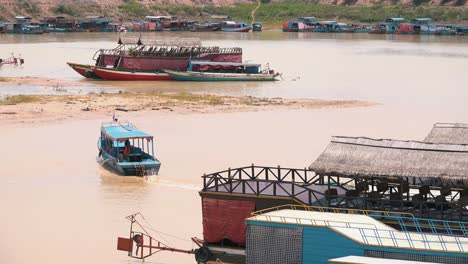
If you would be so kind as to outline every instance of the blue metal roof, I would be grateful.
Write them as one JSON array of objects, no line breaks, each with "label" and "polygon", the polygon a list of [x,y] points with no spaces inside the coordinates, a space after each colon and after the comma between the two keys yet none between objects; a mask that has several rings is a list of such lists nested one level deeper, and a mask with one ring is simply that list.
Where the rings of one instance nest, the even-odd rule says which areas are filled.
[{"label": "blue metal roof", "polygon": [[144,138],[151,139],[154,137],[153,136],[137,129],[136,127],[129,123],[120,123],[112,122],[114,123],[104,124],[101,128],[102,132],[107,136],[112,139],[121,141],[122,140],[134,138]]}]

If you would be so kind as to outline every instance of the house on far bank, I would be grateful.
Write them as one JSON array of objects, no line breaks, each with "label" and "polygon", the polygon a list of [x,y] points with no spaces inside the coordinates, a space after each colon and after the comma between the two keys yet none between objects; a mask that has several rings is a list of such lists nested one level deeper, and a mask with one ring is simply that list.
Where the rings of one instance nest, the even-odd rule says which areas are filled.
[{"label": "house on far bank", "polygon": [[112,19],[106,18],[102,16],[88,16],[83,19],[79,20],[77,27],[81,30],[88,31],[96,32],[97,31],[103,32],[104,31],[113,31],[112,27],[110,25],[113,21]]}]

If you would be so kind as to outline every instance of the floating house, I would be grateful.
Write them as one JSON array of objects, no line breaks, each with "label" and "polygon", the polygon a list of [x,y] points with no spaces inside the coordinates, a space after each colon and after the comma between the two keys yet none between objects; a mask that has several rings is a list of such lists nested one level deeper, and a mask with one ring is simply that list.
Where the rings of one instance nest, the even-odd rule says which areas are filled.
[{"label": "floating house", "polygon": [[40,22],[48,24],[49,31],[52,32],[71,32],[75,30],[76,26],[76,22],[74,19],[65,17],[63,16],[57,16],[53,17],[44,17]]},{"label": "floating house", "polygon": [[311,16],[312,17],[300,17],[296,19],[288,21],[283,24],[283,31],[286,32],[296,32],[313,31],[315,30],[315,26],[319,23],[317,19],[315,17]]},{"label": "floating house", "polygon": [[405,20],[405,19],[400,17],[396,17],[394,18],[389,18],[385,19],[385,22],[380,24],[384,24],[386,29],[386,33],[394,33],[398,32],[399,28],[400,28],[400,24],[404,22]]},{"label": "floating house", "polygon": [[141,32],[156,31],[158,28],[158,24],[154,22],[150,22],[145,21],[141,22],[132,22],[131,30],[134,31]]},{"label": "floating house", "polygon": [[[436,124],[425,141],[409,141],[385,139],[373,139],[361,137],[333,137],[325,151],[307,168],[292,168],[249,166],[225,170],[202,176],[203,180],[203,188],[199,193],[202,199],[204,244],[213,254],[213,258],[232,259],[245,257],[245,246],[250,247],[245,235],[248,233],[243,218],[257,211],[288,204],[298,207],[305,206],[314,206],[323,211],[330,210],[349,212],[355,210],[369,210],[398,213],[400,217],[420,218],[441,224],[451,223],[456,226],[458,222],[468,222],[468,154],[468,145],[463,144],[468,137],[468,124]],[[395,224],[395,219],[380,217],[379,221],[398,230],[403,230],[401,226]]]},{"label": "floating house", "polygon": [[[441,228],[433,224],[431,232],[422,232],[420,228],[426,228],[424,219],[413,218],[414,223],[406,226],[400,216],[392,216],[393,221],[402,223],[398,229],[385,224],[373,218],[372,215],[379,215],[383,212],[366,211],[361,214],[351,214],[323,212],[311,210],[297,210],[285,209],[277,210],[273,209],[269,212],[261,213],[247,219],[247,232],[246,263],[252,264],[261,263],[279,264],[284,263],[363,263],[361,262],[346,262],[346,258],[358,257],[362,260],[370,261],[365,263],[385,263],[389,260],[401,260],[405,263],[415,263],[414,261],[437,263],[468,263],[468,239],[464,223],[456,223],[441,221],[437,223]],[[450,228],[456,224],[460,228]]]},{"label": "floating house", "polygon": [[106,18],[102,16],[89,16],[85,18],[80,20],[79,21],[77,25],[77,29],[84,31],[99,32],[103,32],[114,31],[114,29],[109,24],[113,21],[110,19]]}]

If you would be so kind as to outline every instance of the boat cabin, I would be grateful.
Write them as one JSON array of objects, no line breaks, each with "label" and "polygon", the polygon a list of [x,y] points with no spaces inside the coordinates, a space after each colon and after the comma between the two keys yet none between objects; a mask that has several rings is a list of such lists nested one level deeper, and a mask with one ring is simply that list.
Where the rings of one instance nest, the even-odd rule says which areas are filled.
[{"label": "boat cabin", "polygon": [[150,135],[138,129],[128,122],[111,122],[107,123],[103,123],[101,127],[101,133],[98,144],[100,154],[105,161],[112,161],[106,163],[123,175],[138,175],[143,172],[150,169],[159,170],[160,162],[154,158],[154,153],[153,136]]},{"label": "boat cabin", "polygon": [[235,73],[243,73],[256,74],[260,73],[261,64],[245,63],[222,62],[204,61],[191,61],[189,64],[188,71],[199,72],[212,72]]},{"label": "boat cabin", "polygon": [[414,18],[413,20],[412,18],[412,23],[419,25],[426,25],[430,23],[431,23],[432,19],[430,18]]},{"label": "boat cabin", "polygon": [[318,21],[316,18],[317,17],[310,16],[312,17],[299,17],[297,20],[302,22],[307,25],[313,25],[319,22]]},{"label": "boat cabin", "polygon": [[252,27],[253,31],[262,31],[263,26],[262,23],[258,22],[254,22],[253,24],[252,22]]}]

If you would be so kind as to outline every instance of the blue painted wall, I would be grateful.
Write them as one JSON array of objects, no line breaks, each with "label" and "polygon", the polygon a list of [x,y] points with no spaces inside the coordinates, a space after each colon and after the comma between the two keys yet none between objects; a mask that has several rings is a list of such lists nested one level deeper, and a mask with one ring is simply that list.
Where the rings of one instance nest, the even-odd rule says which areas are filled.
[{"label": "blue painted wall", "polygon": [[305,226],[303,230],[303,263],[328,263],[329,259],[351,255],[360,256],[364,256],[364,248],[360,245],[351,240],[336,233],[327,228],[319,227],[313,227]]},{"label": "blue painted wall", "polygon": [[329,259],[343,257],[351,255],[360,256],[364,256],[364,250],[373,250],[399,253],[418,254],[437,256],[446,256],[467,258],[467,264],[468,262],[468,254],[445,252],[435,252],[419,250],[414,250],[368,246],[361,245],[344,236],[325,227],[319,227],[285,224],[262,222],[247,221],[247,224],[260,225],[274,227],[303,228],[303,249],[302,264],[319,264],[323,263],[327,264]]}]

